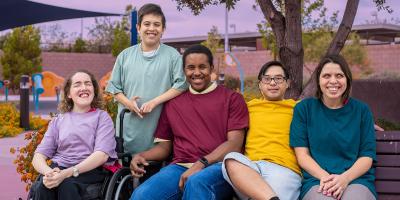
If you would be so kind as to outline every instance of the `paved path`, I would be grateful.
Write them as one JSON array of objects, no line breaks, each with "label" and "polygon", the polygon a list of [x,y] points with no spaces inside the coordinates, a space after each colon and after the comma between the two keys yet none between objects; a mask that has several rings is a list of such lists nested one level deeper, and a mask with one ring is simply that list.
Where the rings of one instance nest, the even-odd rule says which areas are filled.
[{"label": "paved path", "polygon": [[[20,181],[20,175],[16,171],[16,167],[13,163],[13,161],[16,157],[16,155],[10,153],[9,149],[12,147],[20,147],[25,146],[27,142],[24,138],[24,133],[17,136],[10,138],[0,138],[0,200],[18,200],[19,198],[26,199],[27,193],[25,190],[25,183]],[[39,112],[34,114],[47,118],[49,113],[51,112],[55,113],[57,109],[57,105],[55,97],[45,98],[40,97],[39,108]],[[9,96],[9,101],[16,102],[18,109],[19,100],[19,96]],[[30,112],[34,112],[34,105],[31,97],[30,106]],[[5,99],[4,96],[0,96],[0,102],[4,102]]]},{"label": "paved path", "polygon": [[20,147],[25,146],[27,142],[24,138],[24,133],[12,138],[0,138],[0,200],[18,200],[19,198],[26,199],[27,193],[25,190],[25,183],[20,181],[20,175],[16,172],[16,168],[13,162],[16,156],[15,154],[11,154],[9,150],[12,147]]}]

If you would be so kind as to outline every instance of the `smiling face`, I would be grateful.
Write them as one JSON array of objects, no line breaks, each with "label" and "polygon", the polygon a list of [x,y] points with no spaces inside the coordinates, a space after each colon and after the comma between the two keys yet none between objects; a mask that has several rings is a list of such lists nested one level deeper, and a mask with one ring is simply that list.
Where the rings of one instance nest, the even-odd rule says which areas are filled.
[{"label": "smiling face", "polygon": [[323,66],[319,78],[319,84],[322,94],[322,96],[323,100],[340,103],[342,101],[342,97],[347,87],[347,80],[345,75],[341,68],[338,64],[334,63],[328,63]]},{"label": "smiling face", "polygon": [[148,14],[143,16],[141,23],[137,25],[137,31],[139,34],[141,39],[143,51],[149,51],[153,50],[157,48],[160,42],[160,40],[164,31],[164,27],[162,23],[162,17],[158,15],[150,14]]},{"label": "smiling face", "polygon": [[264,98],[265,99],[271,101],[276,101],[283,100],[286,91],[289,86],[289,83],[286,79],[284,71],[281,66],[274,66],[274,65],[269,67],[262,77],[261,81],[259,83],[259,88]]},{"label": "smiling face", "polygon": [[214,66],[210,66],[207,55],[202,53],[191,53],[186,56],[185,61],[184,71],[186,76],[186,79],[193,89],[197,91],[198,92],[200,92],[208,88],[208,87],[211,83],[211,74],[213,67]]},{"label": "smiling face", "polygon": [[68,98],[72,99],[73,103],[73,111],[76,112],[80,112],[89,110],[94,97],[94,89],[93,84],[89,75],[85,73],[81,72],[78,72],[72,76],[70,89],[68,93]]}]

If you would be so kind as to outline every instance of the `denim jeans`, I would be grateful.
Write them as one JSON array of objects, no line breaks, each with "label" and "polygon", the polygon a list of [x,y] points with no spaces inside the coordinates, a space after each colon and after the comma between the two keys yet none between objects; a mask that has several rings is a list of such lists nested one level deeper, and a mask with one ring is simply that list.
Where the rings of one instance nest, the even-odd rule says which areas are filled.
[{"label": "denim jeans", "polygon": [[223,177],[221,168],[222,164],[220,163],[216,163],[190,176],[185,184],[183,192],[180,190],[178,185],[181,176],[188,168],[179,165],[173,164],[163,168],[161,171],[154,175],[138,187],[131,196],[131,200],[173,200],[177,199],[192,200],[194,199],[199,200],[215,200],[231,198],[233,193],[233,190],[229,184]]}]

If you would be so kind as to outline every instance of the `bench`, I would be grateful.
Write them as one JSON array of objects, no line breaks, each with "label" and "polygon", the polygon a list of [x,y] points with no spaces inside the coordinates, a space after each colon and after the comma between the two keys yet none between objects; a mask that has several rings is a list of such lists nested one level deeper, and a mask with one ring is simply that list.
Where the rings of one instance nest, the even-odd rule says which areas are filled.
[{"label": "bench", "polygon": [[375,163],[376,171],[376,179],[375,184],[378,195],[378,200],[400,200],[400,131],[388,131],[380,132],[376,132],[377,152],[377,163]]}]

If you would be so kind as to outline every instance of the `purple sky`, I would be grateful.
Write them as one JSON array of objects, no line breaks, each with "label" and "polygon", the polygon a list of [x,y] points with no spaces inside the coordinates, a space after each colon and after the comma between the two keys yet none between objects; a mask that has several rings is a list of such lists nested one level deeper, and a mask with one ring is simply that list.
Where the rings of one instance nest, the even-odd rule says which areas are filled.
[{"label": "purple sky", "polygon": [[[214,25],[218,26],[219,32],[224,34],[224,10],[223,6],[210,6],[198,16],[194,16],[187,8],[180,12],[176,8],[176,3],[171,0],[155,0],[151,1],[137,0],[70,0],[66,1],[54,0],[32,0],[32,1],[66,7],[78,9],[103,12],[123,13],[127,4],[132,4],[138,8],[142,5],[149,2],[160,4],[167,18],[167,29],[164,38],[205,35],[210,29]],[[229,24],[235,24],[237,33],[242,32],[250,32],[257,31],[256,24],[263,20],[263,16],[260,10],[256,11],[251,8],[255,0],[242,0],[237,4],[236,8],[229,13]],[[360,0],[359,8],[355,20],[355,24],[360,24],[365,23],[365,20],[372,20],[371,12],[377,11],[372,0]],[[57,24],[61,25],[63,31],[80,33],[81,28],[81,19],[66,20],[39,24],[42,26],[48,26],[52,24]],[[386,19],[390,20],[392,18],[400,20],[400,0],[387,0],[389,6],[395,11],[390,15],[385,11],[378,12],[379,19]],[[342,15],[347,0],[326,0],[325,3],[331,13],[336,10],[340,11],[339,17]],[[87,34],[87,27],[91,27],[94,21],[93,18],[85,18],[83,21],[84,26],[83,35],[85,38]],[[234,28],[230,28],[228,32],[234,32]]]}]

